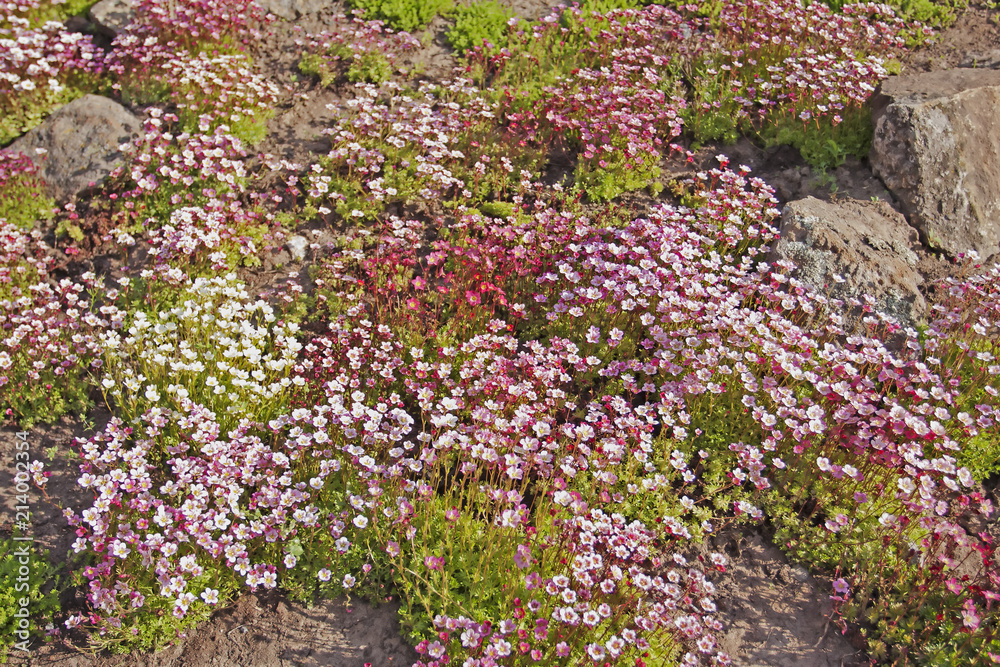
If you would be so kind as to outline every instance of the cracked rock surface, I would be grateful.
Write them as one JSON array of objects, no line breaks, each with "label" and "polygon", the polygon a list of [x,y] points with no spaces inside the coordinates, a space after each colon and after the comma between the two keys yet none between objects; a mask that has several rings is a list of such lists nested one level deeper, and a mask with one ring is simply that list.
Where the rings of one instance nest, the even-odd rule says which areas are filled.
[{"label": "cracked rock surface", "polygon": [[874,138],[869,158],[873,172],[880,177],[926,245],[954,257],[973,249],[984,257],[1000,251],[1000,133],[996,132],[996,113],[1000,103],[1000,70],[954,69],[892,77],[886,79],[873,99]]}]

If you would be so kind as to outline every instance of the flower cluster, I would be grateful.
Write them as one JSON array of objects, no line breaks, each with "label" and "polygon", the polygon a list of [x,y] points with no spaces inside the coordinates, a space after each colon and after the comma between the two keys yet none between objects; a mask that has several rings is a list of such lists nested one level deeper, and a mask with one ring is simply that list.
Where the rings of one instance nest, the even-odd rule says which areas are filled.
[{"label": "flower cluster", "polygon": [[[388,83],[381,88],[368,84],[356,85],[357,98],[348,101],[348,112],[341,116],[334,127],[324,131],[330,137],[332,149],[321,163],[311,168],[305,184],[310,201],[319,207],[330,201],[344,217],[366,217],[380,212],[387,203],[415,198],[432,199],[454,189],[462,190],[467,182],[461,177],[463,169],[471,160],[457,143],[475,134],[477,124],[489,124],[494,115],[492,105],[480,97],[467,81],[461,80],[440,87],[435,84],[422,84],[420,95],[382,98],[384,92],[394,93],[400,90],[396,84]],[[459,101],[442,100],[452,96]]]},{"label": "flower cluster", "polygon": [[[578,144],[582,158],[575,180],[586,184],[591,195],[606,198],[654,183],[658,173],[654,156],[662,144],[679,133],[681,118],[697,140],[735,139],[737,130],[760,130],[761,121],[790,115],[805,121],[828,116],[836,126],[844,113],[863,104],[886,73],[883,64],[903,47],[904,23],[885,5],[863,4],[847,5],[837,14],[821,3],[802,4],[799,0],[762,0],[743,4],[727,3],[712,21],[698,17],[696,7],[679,8],[682,13],[656,6],[635,10],[615,10],[602,14],[573,9],[554,14],[528,28],[512,20],[506,48],[497,53],[479,52],[472,62],[503,101],[502,116],[511,127],[547,144],[568,134]],[[538,69],[551,71],[541,92],[522,83]],[[615,187],[607,172],[630,185]]]},{"label": "flower cluster", "polygon": [[0,92],[5,107],[13,108],[11,97],[18,93],[28,93],[42,88],[57,94],[64,90],[66,74],[75,70],[91,71],[100,63],[99,52],[87,35],[66,32],[60,23],[48,23],[40,29],[29,29],[27,20],[8,17],[14,27],[14,34],[0,41],[4,53],[0,60],[0,79],[4,82]]},{"label": "flower cluster", "polygon": [[274,588],[277,582],[276,565],[260,558],[262,545],[294,535],[294,525],[311,525],[317,520],[304,485],[293,482],[295,452],[270,445],[267,427],[246,418],[254,413],[232,406],[239,425],[229,430],[211,409],[186,399],[175,400],[176,409],[152,407],[131,422],[142,427],[137,433],[116,419],[90,441],[82,442],[81,487],[95,491],[94,505],[77,516],[71,512],[66,516],[77,529],[76,552],[90,550],[103,556],[83,572],[89,581],[88,598],[97,613],[70,618],[69,624],[108,628],[135,627],[139,616],[162,610],[178,618],[195,617],[235,592],[243,579],[252,588]]},{"label": "flower cluster", "polygon": [[[420,224],[395,218],[363,248],[344,250],[330,258],[342,315],[334,319],[329,333],[304,345],[304,357],[282,356],[279,383],[269,385],[244,363],[219,358],[267,357],[248,316],[237,325],[221,295],[246,303],[236,284],[198,282],[155,320],[137,314],[120,345],[133,351],[105,365],[122,376],[119,405],[135,419],[157,419],[159,408],[186,415],[205,409],[207,421],[183,417],[193,443],[229,434],[226,446],[245,447],[238,414],[282,433],[274,443],[290,473],[256,476],[253,483],[297,485],[296,492],[260,491],[286,500],[284,514],[307,517],[306,526],[251,533],[273,549],[239,573],[252,584],[308,580],[342,590],[358,586],[358,562],[390,557],[408,595],[407,614],[453,614],[451,602],[467,586],[484,590],[545,552],[608,562],[618,545],[558,537],[573,523],[552,523],[567,511],[596,524],[605,507],[642,522],[619,529],[632,539],[655,534],[667,559],[686,542],[728,521],[760,518],[779,488],[823,488],[810,502],[825,540],[844,540],[838,564],[855,592],[869,587],[851,545],[876,541],[903,577],[916,562],[953,596],[965,619],[986,617],[991,596],[989,546],[960,527],[972,512],[991,510],[951,451],[995,426],[990,400],[962,412],[949,374],[929,369],[944,362],[962,372],[968,359],[990,396],[991,350],[968,342],[960,364],[940,351],[964,322],[935,325],[935,343],[912,342],[893,353],[872,337],[846,336],[835,304],[797,280],[786,265],[770,266],[759,260],[774,235],[773,194],[764,184],[723,166],[687,183],[694,209],[661,204],[642,216],[607,225],[535,202],[535,212],[501,219],[467,214],[430,253],[421,252]],[[689,648],[690,660],[716,651],[708,588],[692,573],[674,582],[647,568],[656,554],[636,548],[638,571],[619,565],[630,591],[647,583],[656,605],[600,615],[600,582],[558,587],[559,567],[550,561],[535,583],[560,589],[537,603],[555,641],[532,642],[533,625],[501,633],[454,618],[483,641],[467,646],[425,644],[432,661],[463,650],[469,659],[512,663],[533,651],[557,661],[567,649],[606,659],[628,655],[629,637],[664,632]],[[511,321],[499,318],[447,345],[429,328],[423,345],[406,345],[392,318],[413,300],[430,305],[436,266],[462,263],[505,295],[523,294],[530,306],[507,302]],[[510,599],[529,597],[521,588],[492,596],[488,611],[496,626],[523,607]],[[947,574],[969,558],[970,547],[983,552],[979,574],[964,583]],[[985,341],[994,329],[995,302],[987,298],[972,331]],[[370,301],[388,281],[396,281],[395,308]],[[170,436],[156,436],[160,460],[179,453]],[[669,583],[681,588],[698,608],[678,607]],[[527,341],[506,333],[516,323],[538,333]],[[865,326],[894,329],[892,320],[870,316]],[[468,253],[474,239],[483,239],[483,254]],[[987,295],[987,281],[964,289]],[[118,334],[107,334],[104,346],[114,350]],[[516,649],[507,634],[524,630]],[[284,351],[298,345],[282,332]],[[434,492],[442,480],[450,480],[443,496]],[[473,549],[488,534],[491,548]],[[575,610],[590,595],[596,606]]]},{"label": "flower cluster", "polygon": [[64,8],[66,0],[7,0],[0,4],[0,34],[10,34],[15,19],[27,20],[31,25],[60,19],[62,14],[59,10]]},{"label": "flower cluster", "polygon": [[266,21],[266,16],[255,3],[248,3],[241,0],[139,0],[135,5],[136,18],[128,28],[128,33],[147,39],[151,37],[163,43],[170,43],[173,49],[197,52],[207,46],[239,49],[247,39],[259,37],[260,33],[253,26]]},{"label": "flower cluster", "polygon": [[38,421],[54,421],[67,412],[83,410],[88,403],[85,377],[89,369],[100,367],[101,349],[98,335],[108,322],[92,311],[85,291],[94,287],[93,276],[85,276],[82,283],[66,279],[56,282],[51,274],[54,262],[38,231],[25,232],[0,219],[0,331],[4,332],[0,352],[0,406],[5,416],[26,425]]},{"label": "flower cluster", "polygon": [[208,132],[224,124],[237,136],[251,144],[259,142],[264,133],[267,120],[271,117],[278,95],[278,86],[254,71],[248,56],[241,54],[226,55],[190,54],[184,51],[175,51],[173,45],[143,40],[133,34],[125,33],[116,39],[114,52],[108,57],[107,71],[115,77],[111,87],[126,98],[142,102],[155,100],[167,91],[177,108],[182,130]]},{"label": "flower cluster", "polygon": [[212,198],[202,206],[177,208],[172,212],[168,223],[157,229],[155,221],[149,221],[146,226],[149,230],[148,237],[155,266],[166,269],[181,268],[189,275],[195,276],[204,271],[227,272],[243,265],[255,266],[260,264],[259,254],[268,248],[280,245],[283,235],[280,229],[274,226],[268,216],[252,210],[245,210],[237,200],[227,204]]},{"label": "flower cluster", "polygon": [[[580,161],[574,178],[593,196],[609,200],[624,191],[646,187],[659,175],[658,157],[669,141],[680,134],[685,100],[675,94],[671,45],[681,38],[684,20],[677,13],[662,7],[652,7],[645,11],[619,10],[604,14],[586,13],[578,8],[567,9],[557,22],[554,13],[527,31],[512,21],[510,47],[493,55],[479,51],[480,67],[503,86],[499,90],[501,120],[519,140],[550,146],[568,141],[579,149]],[[524,70],[569,50],[574,67],[563,73],[557,63],[558,76],[540,92],[532,88],[519,89]],[[607,181],[600,175],[613,172],[624,186]]]},{"label": "flower cluster", "polygon": [[78,95],[74,88],[87,76],[95,73],[101,68],[102,54],[89,35],[67,31],[60,22],[50,21],[41,26],[32,26],[30,21],[15,14],[0,14],[0,25],[6,24],[12,26],[0,34],[0,143],[5,143],[31,128],[53,109]]},{"label": "flower cluster", "polygon": [[805,122],[828,115],[836,126],[846,108],[862,106],[887,73],[883,66],[889,58],[903,49],[905,24],[886,5],[866,4],[845,5],[842,12],[835,13],[821,3],[780,2],[756,0],[740,6],[726,5],[718,18],[719,30],[700,30],[701,42],[691,48],[692,66],[695,76],[695,99],[704,112],[731,115],[737,124],[758,120],[773,112],[789,115]]},{"label": "flower cluster", "polygon": [[179,121],[177,114],[163,113],[158,109],[151,109],[144,134],[127,147],[126,163],[110,173],[107,187],[109,200],[117,203],[125,222],[155,224],[167,223],[174,207],[198,205],[213,199],[234,200],[245,190],[247,156],[241,140],[229,134],[229,126],[221,125],[210,133],[211,117],[205,116],[197,134],[182,132],[176,134],[168,128]]},{"label": "flower cluster", "polygon": [[[930,571],[939,590],[949,589],[962,610],[971,603],[981,616],[994,593],[985,556],[965,587],[942,575],[992,546],[960,527],[970,516],[992,510],[956,457],[983,448],[995,426],[994,350],[986,346],[996,313],[985,280],[955,289],[956,294],[975,294],[985,304],[972,316],[976,342],[949,343],[967,322],[965,303],[928,332],[933,338],[925,346],[912,335],[901,352],[892,352],[874,336],[846,336],[839,304],[805,286],[783,265],[772,267],[758,260],[775,236],[773,194],[760,180],[724,168],[700,174],[688,185],[695,210],[662,205],[618,228],[589,225],[587,219],[543,207],[535,215],[499,220],[473,214],[450,232],[467,235],[483,251],[479,256],[463,252],[473,242],[434,242],[435,253],[393,251],[391,239],[407,237],[401,224],[374,242],[374,254],[353,250],[336,258],[341,286],[362,277],[361,286],[395,276],[398,303],[430,304],[432,287],[449,287],[434,266],[462,262],[483,281],[500,286],[500,294],[531,296],[529,308],[511,306],[511,314],[543,326],[552,347],[475,334],[446,361],[449,372],[458,364],[459,393],[426,351],[411,350],[417,373],[398,359],[390,366],[359,348],[332,350],[343,363],[323,362],[340,384],[361,382],[358,369],[374,367],[384,375],[368,387],[403,388],[416,397],[435,448],[403,467],[419,473],[442,457],[464,473],[495,480],[530,480],[535,484],[571,485],[593,502],[621,502],[636,492],[675,488],[673,502],[625,501],[651,525],[665,515],[684,519],[662,524],[680,538],[711,529],[726,518],[707,510],[729,497],[731,516],[759,518],[774,489],[822,484],[823,493],[810,501],[823,531],[794,541],[797,549],[829,539],[896,545],[900,551],[880,550],[906,578],[905,568],[915,557]],[[586,409],[585,428],[597,430],[598,450],[583,440],[567,458],[560,443],[538,448],[553,433],[578,434],[576,425],[559,421],[560,410],[575,410],[571,393],[584,388],[608,393],[606,411],[593,402]],[[856,566],[859,556],[846,545],[832,566],[854,574],[858,588],[875,585]],[[889,317],[869,315],[864,322],[873,334],[886,335],[900,329]],[[516,506],[487,510],[504,525],[521,511]],[[669,445],[652,446],[648,436],[658,427],[669,429]],[[979,398],[955,419],[956,403],[968,391]],[[634,415],[616,391],[641,402]],[[512,366],[486,352],[491,349],[518,359]],[[399,278],[400,265],[419,274],[411,281]],[[379,315],[398,321],[398,311],[387,307]],[[505,407],[513,397],[527,398],[530,404]],[[606,442],[640,443],[634,451]],[[509,325],[498,320],[489,327],[500,332]],[[475,363],[461,362],[462,355],[475,352]],[[644,465],[624,466],[624,455]],[[449,298],[454,303],[470,297],[466,292]],[[439,404],[442,388],[453,397]],[[570,490],[558,498],[574,502]],[[849,306],[871,309],[856,299]],[[352,271],[351,258],[365,269]],[[462,413],[474,420],[463,426]]]},{"label": "flower cluster", "polygon": [[349,18],[343,14],[330,17],[334,29],[307,35],[296,43],[307,49],[299,68],[304,72],[319,75],[322,85],[329,85],[339,76],[345,76],[353,83],[363,82],[380,83],[388,79],[393,70],[398,68],[401,56],[419,48],[421,42],[406,32],[397,32],[385,27],[381,21],[367,21],[357,17]]},{"label": "flower cluster", "polygon": [[[465,617],[437,616],[433,621],[439,640],[422,642],[416,649],[427,657],[417,665],[433,667],[450,663],[448,657],[468,656],[463,664],[472,667],[490,667],[506,663],[519,654],[538,664],[565,664],[574,652],[583,652],[589,660],[599,664],[636,664],[636,657],[653,653],[665,657],[680,644],[691,649],[681,658],[680,665],[703,664],[705,657],[713,664],[730,664],[729,656],[718,650],[715,633],[723,627],[712,615],[717,610],[711,596],[716,589],[700,569],[678,553],[663,562],[655,546],[656,534],[638,521],[627,522],[622,515],[583,509],[560,524],[553,543],[566,558],[533,557],[531,549],[520,547],[522,576],[529,601],[515,600],[512,618],[482,624]],[[711,563],[721,569],[727,560],[721,554],[711,554]]]},{"label": "flower cluster", "polygon": [[103,385],[126,416],[139,416],[154,407],[180,407],[190,396],[200,396],[203,404],[216,412],[221,423],[227,427],[239,424],[239,415],[255,415],[262,420],[281,413],[292,383],[291,370],[301,345],[294,336],[298,326],[277,321],[272,306],[261,300],[253,300],[233,273],[211,279],[199,278],[181,288],[175,308],[147,311],[140,309],[127,313],[116,311],[121,321],[121,331],[115,329],[101,333],[101,344],[107,352]]}]

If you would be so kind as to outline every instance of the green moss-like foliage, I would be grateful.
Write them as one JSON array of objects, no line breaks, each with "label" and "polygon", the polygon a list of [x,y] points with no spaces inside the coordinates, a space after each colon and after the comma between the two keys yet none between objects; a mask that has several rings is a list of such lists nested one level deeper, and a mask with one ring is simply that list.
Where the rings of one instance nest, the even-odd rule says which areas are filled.
[{"label": "green moss-like foliage", "polygon": [[352,0],[351,5],[356,9],[363,10],[365,18],[369,20],[383,20],[392,28],[409,32],[423,28],[433,20],[435,16],[447,12],[452,6],[452,0]]},{"label": "green moss-like foliage", "polygon": [[457,52],[463,53],[477,47],[483,47],[484,41],[496,48],[500,48],[506,45],[507,37],[507,23],[515,14],[495,0],[482,0],[456,9],[454,13],[455,24],[449,31],[447,37],[449,42]]}]

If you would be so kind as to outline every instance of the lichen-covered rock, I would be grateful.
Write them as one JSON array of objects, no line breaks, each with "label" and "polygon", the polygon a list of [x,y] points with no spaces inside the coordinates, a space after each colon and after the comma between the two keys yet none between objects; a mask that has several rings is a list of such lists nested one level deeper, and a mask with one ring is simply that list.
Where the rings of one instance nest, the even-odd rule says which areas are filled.
[{"label": "lichen-covered rock", "polygon": [[323,0],[257,0],[257,4],[264,10],[284,19],[293,20],[301,16],[318,12],[330,3]]},{"label": "lichen-covered rock", "polygon": [[985,257],[1000,250],[1000,134],[996,130],[997,113],[1000,108],[1000,70],[956,69],[887,78],[872,99],[875,129],[870,158],[872,168],[899,202],[901,209],[927,245],[954,256],[972,249]]},{"label": "lichen-covered rock", "polygon": [[9,148],[14,152],[22,152],[32,158],[46,184],[49,194],[59,202],[67,201],[80,192],[103,181],[121,158],[120,147],[142,133],[142,123],[123,107],[110,99],[94,95],[86,95],[57,110],[46,121],[17,140]]},{"label": "lichen-covered rock", "polygon": [[133,21],[135,17],[135,8],[133,0],[102,0],[90,8],[89,15],[91,20],[99,31],[111,38],[125,30]]},{"label": "lichen-covered rock", "polygon": [[[789,260],[797,265],[797,277],[833,298],[845,301],[868,294],[875,298],[875,310],[893,316],[902,326],[911,326],[925,314],[927,305],[919,290],[923,279],[917,269],[919,240],[916,232],[901,215],[884,202],[849,200],[827,202],[810,197],[787,204],[782,213],[780,237],[771,252],[770,261]],[[844,311],[852,327],[861,312]]]}]

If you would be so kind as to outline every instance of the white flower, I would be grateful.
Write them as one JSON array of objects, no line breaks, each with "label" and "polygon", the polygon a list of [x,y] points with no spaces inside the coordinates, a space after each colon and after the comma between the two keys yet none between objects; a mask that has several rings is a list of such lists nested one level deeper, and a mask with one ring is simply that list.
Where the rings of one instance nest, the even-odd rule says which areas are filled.
[{"label": "white flower", "polygon": [[113,545],[112,550],[113,553],[116,557],[124,559],[130,552],[130,550],[127,545],[123,542],[116,540]]}]

